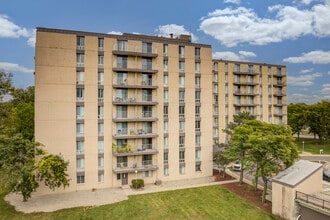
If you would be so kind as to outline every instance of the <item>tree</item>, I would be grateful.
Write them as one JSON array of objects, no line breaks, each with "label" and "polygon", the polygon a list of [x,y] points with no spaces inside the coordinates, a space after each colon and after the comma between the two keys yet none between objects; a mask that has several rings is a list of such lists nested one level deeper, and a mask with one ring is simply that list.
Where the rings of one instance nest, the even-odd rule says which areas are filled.
[{"label": "tree", "polygon": [[258,163],[256,174],[262,178],[264,186],[262,197],[262,201],[264,204],[267,191],[269,179],[272,175],[277,174],[279,171],[292,165],[294,161],[298,156],[298,152],[297,147],[292,136],[292,132],[290,128],[286,126],[280,125],[270,124],[263,122],[254,120],[256,121],[248,121],[242,125],[237,128],[244,129],[250,132],[246,141],[246,147],[248,155],[247,160],[253,163]]},{"label": "tree", "polygon": [[[64,161],[62,157],[51,155],[46,155],[46,152],[42,149],[40,144],[36,144],[32,141],[24,138],[21,134],[16,134],[11,137],[0,135],[0,165],[6,175],[5,176],[6,187],[12,192],[21,193],[23,197],[23,201],[27,201],[31,197],[31,193],[37,189],[39,185],[39,181],[43,181],[52,189],[62,186],[68,186],[69,179],[66,177],[68,176],[66,172],[68,163]],[[40,162],[36,164],[36,158],[40,158]]]},{"label": "tree", "polygon": [[298,139],[299,141],[301,131],[307,124],[307,108],[306,104],[302,103],[298,103],[296,104],[292,104],[288,105],[288,124],[292,129],[294,135],[295,133],[298,135]]},{"label": "tree", "polygon": [[12,73],[9,73],[0,71],[0,103],[2,100],[4,95],[8,94],[12,87],[12,77],[13,77]]},{"label": "tree", "polygon": [[[228,164],[229,164],[230,160],[226,157],[224,152],[223,151],[219,151],[215,153],[213,159],[214,161],[217,165],[222,171],[223,177],[225,176],[225,169]],[[220,170],[219,171],[220,173]]]},{"label": "tree", "polygon": [[227,128],[223,130],[227,135],[231,135],[233,129],[238,126],[244,123],[245,121],[250,120],[255,120],[255,116],[249,114],[251,113],[247,112],[243,111],[245,112],[240,112],[240,113],[233,116],[233,122],[230,122],[227,127]]}]

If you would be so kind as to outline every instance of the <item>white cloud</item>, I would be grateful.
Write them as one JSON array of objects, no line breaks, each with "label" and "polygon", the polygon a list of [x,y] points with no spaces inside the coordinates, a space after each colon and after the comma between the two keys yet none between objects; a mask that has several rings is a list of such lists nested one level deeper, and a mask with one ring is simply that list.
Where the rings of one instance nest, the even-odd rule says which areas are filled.
[{"label": "white cloud", "polygon": [[312,68],[308,69],[305,69],[300,71],[300,73],[304,74],[312,72],[314,69]]},{"label": "white cloud", "polygon": [[240,4],[241,1],[239,0],[225,0],[222,2],[227,3]]},{"label": "white cloud", "polygon": [[329,64],[330,62],[330,51],[322,51],[318,50],[316,51],[312,51],[307,53],[303,53],[302,56],[298,57],[290,57],[283,59],[284,62],[295,63],[304,63],[311,62],[314,64]]},{"label": "white cloud", "polygon": [[16,71],[26,73],[33,73],[34,71],[33,69],[29,69],[27,68],[14,63],[2,62],[0,62],[0,70],[8,72],[12,72]]},{"label": "white cloud", "polygon": [[309,9],[302,9],[292,6],[275,5],[268,8],[268,13],[263,17],[258,16],[254,10],[245,7],[218,9],[210,13],[205,17],[201,18],[200,30],[220,41],[224,45],[228,47],[232,47],[242,43],[248,43],[256,45],[265,45],[271,43],[280,42],[289,39],[295,39],[304,35],[311,35],[321,37],[330,36],[330,29],[328,28],[330,25],[330,1],[326,0],[322,5],[321,3],[313,6]]},{"label": "white cloud", "polygon": [[321,101],[327,99],[327,97],[326,96],[322,96],[314,94],[309,95],[305,94],[293,93],[295,94],[289,94],[288,97],[288,104],[291,103],[300,103],[313,104]]},{"label": "white cloud", "polygon": [[322,76],[322,73],[315,73],[313,74],[308,75],[294,76],[288,76],[287,79],[289,85],[296,86],[310,86],[314,84],[314,80],[317,78]]},{"label": "white cloud", "polygon": [[231,60],[236,61],[247,61],[247,58],[252,57],[256,57],[256,54],[252,52],[244,51],[239,51],[238,54],[237,54],[233,52],[227,51],[223,51],[225,52],[216,52],[212,54],[212,57],[215,59]]},{"label": "white cloud", "polygon": [[27,44],[32,47],[35,47],[36,39],[36,29],[32,30],[34,31],[30,31],[30,35],[27,41]]},{"label": "white cloud", "polygon": [[118,35],[122,35],[122,32],[110,31],[112,32],[108,32],[108,34]]},{"label": "white cloud", "polygon": [[177,37],[182,34],[191,35],[193,43],[198,41],[198,37],[193,34],[187,30],[185,29],[184,25],[170,24],[166,24],[168,25],[159,25],[158,28],[155,29],[155,33],[158,35],[166,37],[169,37],[172,33],[174,37]]},{"label": "white cloud", "polygon": [[330,83],[326,83],[328,84],[323,84],[322,87],[323,87],[321,91],[322,94],[325,95],[326,98],[330,99]]}]

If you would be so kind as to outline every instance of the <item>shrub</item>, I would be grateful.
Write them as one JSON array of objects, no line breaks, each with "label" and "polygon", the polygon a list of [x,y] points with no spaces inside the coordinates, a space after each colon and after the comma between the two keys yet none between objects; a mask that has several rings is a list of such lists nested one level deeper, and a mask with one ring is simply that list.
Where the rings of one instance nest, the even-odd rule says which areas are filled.
[{"label": "shrub", "polygon": [[133,188],[138,189],[144,187],[144,180],[142,179],[136,179],[132,180],[132,186]]}]

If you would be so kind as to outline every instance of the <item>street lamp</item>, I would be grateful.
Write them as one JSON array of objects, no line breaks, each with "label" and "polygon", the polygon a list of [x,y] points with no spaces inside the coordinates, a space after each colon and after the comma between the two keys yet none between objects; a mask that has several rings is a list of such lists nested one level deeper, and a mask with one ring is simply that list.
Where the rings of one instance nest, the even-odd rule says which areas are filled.
[{"label": "street lamp", "polygon": [[304,154],[304,141],[302,141],[303,147],[302,153],[303,152]]},{"label": "street lamp", "polygon": [[138,170],[135,170],[136,177],[136,181],[135,188],[137,188],[137,176]]}]

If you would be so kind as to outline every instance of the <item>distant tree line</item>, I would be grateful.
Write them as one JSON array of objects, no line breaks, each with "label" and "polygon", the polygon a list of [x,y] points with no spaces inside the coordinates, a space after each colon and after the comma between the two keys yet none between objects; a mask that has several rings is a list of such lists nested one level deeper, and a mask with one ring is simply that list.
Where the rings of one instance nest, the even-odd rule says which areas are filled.
[{"label": "distant tree line", "polygon": [[8,192],[20,193],[23,197],[23,201],[27,201],[31,197],[31,193],[36,190],[41,182],[53,190],[58,187],[63,186],[65,187],[69,185],[69,180],[67,172],[68,162],[64,161],[63,156],[49,154],[44,150],[42,144],[34,142],[34,87],[30,86],[25,89],[19,88],[15,88],[12,84],[12,73],[0,72],[0,182]]},{"label": "distant tree line", "polygon": [[293,134],[297,134],[299,140],[301,132],[305,129],[308,130],[308,133],[314,135],[314,139],[318,138],[325,141],[330,141],[330,101],[323,101],[318,103],[309,105],[305,104],[306,103],[289,104],[287,109],[288,117],[288,124],[292,129]]}]

